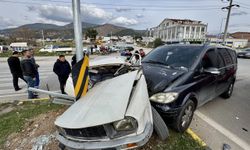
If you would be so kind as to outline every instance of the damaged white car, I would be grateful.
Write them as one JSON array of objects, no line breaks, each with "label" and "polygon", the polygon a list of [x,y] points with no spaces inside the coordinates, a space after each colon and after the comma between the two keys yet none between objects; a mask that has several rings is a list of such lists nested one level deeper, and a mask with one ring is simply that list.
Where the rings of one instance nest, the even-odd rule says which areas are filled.
[{"label": "damaged white car", "polygon": [[98,58],[90,61],[89,73],[90,79],[89,89],[86,95],[78,100],[74,101],[74,89],[72,81],[72,77],[68,79],[65,91],[69,94],[65,95],[41,90],[30,89],[37,92],[42,92],[51,95],[55,100],[64,102],[68,101],[73,103],[63,114],[56,119],[55,123],[58,132],[57,139],[59,140],[61,149],[107,149],[111,148],[118,149],[130,149],[142,146],[148,141],[151,136],[154,128],[161,139],[166,139],[168,135],[168,129],[164,122],[158,113],[151,107],[148,94],[145,78],[140,67],[140,61],[135,64],[132,59],[129,63],[125,61],[125,58],[119,57],[109,57]]}]

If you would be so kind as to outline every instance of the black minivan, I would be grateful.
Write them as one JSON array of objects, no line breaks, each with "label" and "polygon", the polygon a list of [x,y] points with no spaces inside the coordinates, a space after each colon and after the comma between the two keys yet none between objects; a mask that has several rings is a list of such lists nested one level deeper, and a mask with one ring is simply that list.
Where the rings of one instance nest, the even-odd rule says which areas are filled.
[{"label": "black minivan", "polygon": [[169,46],[161,46],[151,51],[142,61],[142,66],[144,74],[146,78],[151,104],[161,115],[167,122],[171,123],[174,128],[180,132],[184,132],[189,126],[196,108],[217,97],[220,96],[224,98],[228,98],[231,96],[236,78],[237,64],[237,56],[235,51],[227,47],[206,45],[171,45]]}]

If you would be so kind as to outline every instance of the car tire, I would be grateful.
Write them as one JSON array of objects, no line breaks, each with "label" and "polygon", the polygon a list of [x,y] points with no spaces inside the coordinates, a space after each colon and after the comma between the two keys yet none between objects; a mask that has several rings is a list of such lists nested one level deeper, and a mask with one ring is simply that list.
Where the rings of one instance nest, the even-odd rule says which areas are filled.
[{"label": "car tire", "polygon": [[169,132],[168,128],[166,124],[160,115],[155,109],[156,108],[152,107],[153,123],[154,129],[156,133],[160,139],[161,141],[162,139],[162,141],[167,139],[169,136]]},{"label": "car tire", "polygon": [[234,87],[234,82],[230,83],[230,84],[226,91],[223,93],[221,95],[222,98],[227,99],[231,97]]},{"label": "car tire", "polygon": [[182,133],[187,130],[192,120],[195,109],[195,104],[190,98],[185,104],[179,114],[175,120],[173,124],[173,126],[177,132],[181,132]]},{"label": "car tire", "polygon": [[62,143],[58,143],[60,144],[58,146],[59,150],[66,150],[65,144],[64,146]]}]

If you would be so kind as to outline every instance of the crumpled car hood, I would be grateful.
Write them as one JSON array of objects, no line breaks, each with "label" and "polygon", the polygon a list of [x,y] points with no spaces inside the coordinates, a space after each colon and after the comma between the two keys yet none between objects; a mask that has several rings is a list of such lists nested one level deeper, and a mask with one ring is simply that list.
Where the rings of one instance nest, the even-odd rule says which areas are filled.
[{"label": "crumpled car hood", "polygon": [[125,62],[126,58],[127,57],[115,56],[100,56],[98,57],[97,57],[92,60],[90,60],[90,67],[104,66],[117,65],[124,64],[126,61]]},{"label": "crumpled car hood", "polygon": [[56,125],[63,128],[76,129],[90,127],[105,124],[123,119],[125,115],[129,100],[133,85],[137,75],[138,71],[134,71],[129,73],[96,84],[93,88],[89,90],[87,94],[76,102],[69,108],[60,116],[59,116],[55,122],[55,126]]},{"label": "crumpled car hood", "polygon": [[149,94],[150,96],[154,94],[162,91],[168,87],[172,82],[181,76],[185,73],[185,71],[172,69],[167,68],[160,65],[145,63],[143,63],[142,66],[144,75],[145,75],[146,80],[148,88]]}]

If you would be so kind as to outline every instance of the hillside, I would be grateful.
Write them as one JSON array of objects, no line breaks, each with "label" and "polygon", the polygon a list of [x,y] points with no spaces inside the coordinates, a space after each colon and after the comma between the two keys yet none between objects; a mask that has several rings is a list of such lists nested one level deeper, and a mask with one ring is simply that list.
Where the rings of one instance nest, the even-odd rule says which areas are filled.
[{"label": "hillside", "polygon": [[230,34],[232,37],[240,39],[248,39],[249,43],[250,41],[250,32],[237,32]]},{"label": "hillside", "polygon": [[96,29],[99,34],[97,35],[102,36],[106,36],[112,34],[114,34],[127,28],[123,27],[121,27],[110,24],[103,24],[105,25],[100,25],[94,28],[95,29]]},{"label": "hillside", "polygon": [[[14,28],[0,30],[0,34],[3,34],[7,36],[14,36],[18,38],[23,38],[22,35],[29,35],[29,37],[34,38],[42,38],[41,32],[43,29],[45,38],[61,38],[66,39],[73,38],[74,34],[73,29],[73,23],[70,23],[63,26],[54,25],[54,24],[35,23],[33,24],[27,24]],[[143,30],[136,30],[110,24],[106,24],[100,25],[84,22],[82,22],[83,33],[89,28],[93,28],[97,30],[99,36],[117,35],[119,36],[128,35],[144,35],[142,34],[146,32]]]}]

